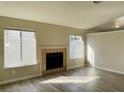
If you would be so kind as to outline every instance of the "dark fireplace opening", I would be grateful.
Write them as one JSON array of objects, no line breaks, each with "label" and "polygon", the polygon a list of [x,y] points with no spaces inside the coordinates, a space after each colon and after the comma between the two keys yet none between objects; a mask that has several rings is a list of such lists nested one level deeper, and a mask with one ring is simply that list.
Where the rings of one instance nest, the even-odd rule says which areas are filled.
[{"label": "dark fireplace opening", "polygon": [[58,68],[63,67],[63,52],[58,52],[56,53],[46,53],[46,70],[49,70]]}]

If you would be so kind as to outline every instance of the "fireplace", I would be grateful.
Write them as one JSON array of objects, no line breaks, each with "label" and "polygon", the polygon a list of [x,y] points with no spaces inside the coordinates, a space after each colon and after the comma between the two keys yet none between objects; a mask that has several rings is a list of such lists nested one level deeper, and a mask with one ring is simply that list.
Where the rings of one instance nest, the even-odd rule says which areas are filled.
[{"label": "fireplace", "polygon": [[58,68],[63,67],[63,52],[59,52],[57,53],[46,53],[46,70],[49,70]]},{"label": "fireplace", "polygon": [[65,70],[66,70],[66,48],[55,48],[49,49],[51,48],[45,48],[47,49],[42,49],[42,64],[41,65],[43,74],[46,74],[58,72]]}]

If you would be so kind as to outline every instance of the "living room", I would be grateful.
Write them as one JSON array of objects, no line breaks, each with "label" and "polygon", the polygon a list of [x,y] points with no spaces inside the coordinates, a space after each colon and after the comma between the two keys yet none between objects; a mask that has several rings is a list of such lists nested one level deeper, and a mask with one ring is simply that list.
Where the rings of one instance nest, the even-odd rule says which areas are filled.
[{"label": "living room", "polygon": [[64,1],[0,1],[0,51],[0,91],[15,92],[79,92],[101,92],[99,91],[106,92],[110,91],[113,92],[124,92],[124,67],[124,56],[123,58],[124,52],[123,46],[124,46],[123,40],[124,36],[124,25],[123,21],[124,19],[123,14],[124,2],[122,1]]}]

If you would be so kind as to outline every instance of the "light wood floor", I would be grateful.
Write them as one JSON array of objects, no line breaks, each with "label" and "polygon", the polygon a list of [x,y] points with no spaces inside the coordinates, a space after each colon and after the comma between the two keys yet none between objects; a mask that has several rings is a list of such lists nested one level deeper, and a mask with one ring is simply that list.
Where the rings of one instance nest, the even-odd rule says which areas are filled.
[{"label": "light wood floor", "polygon": [[69,92],[74,91],[72,92],[81,91],[81,92],[88,91],[88,92],[93,91],[98,92],[103,91],[107,92],[109,91],[113,92],[118,91],[124,91],[124,75],[122,75],[114,73],[101,70],[96,69],[89,67],[82,67],[84,68],[79,68],[71,70],[66,71],[68,72],[63,72],[59,73],[36,78],[20,81],[13,83],[2,85],[0,87],[0,91],[10,91],[10,92],[14,91],[18,92],[21,91],[25,92],[27,91],[32,92],[36,91],[47,92],[58,92],[56,91],[65,92]]}]

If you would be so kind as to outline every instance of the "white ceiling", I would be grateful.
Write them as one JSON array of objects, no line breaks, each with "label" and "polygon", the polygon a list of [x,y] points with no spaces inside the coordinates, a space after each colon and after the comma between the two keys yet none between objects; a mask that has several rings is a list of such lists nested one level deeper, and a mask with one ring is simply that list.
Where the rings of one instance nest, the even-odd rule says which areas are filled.
[{"label": "white ceiling", "polygon": [[119,2],[112,2],[104,1],[98,4],[95,4],[91,1],[67,1],[46,1],[26,1],[28,2],[20,1],[22,2],[16,1],[10,1],[6,2],[0,1],[0,15],[2,16],[6,16],[11,17],[24,19],[31,20],[35,21],[48,23],[60,25],[72,27],[84,29],[88,29],[105,23],[114,19],[120,17],[124,15],[124,3],[123,1]]}]

